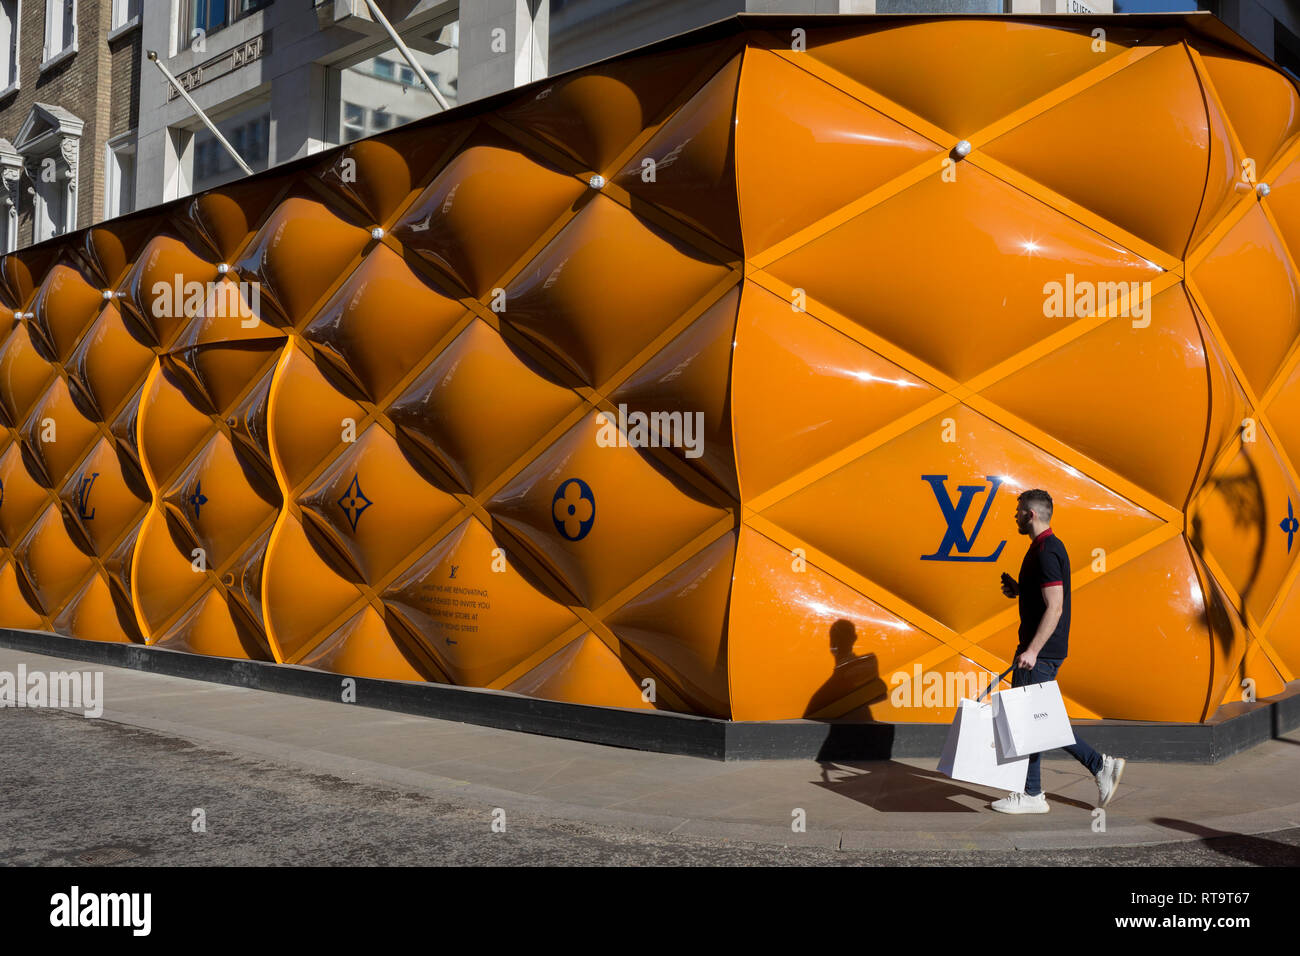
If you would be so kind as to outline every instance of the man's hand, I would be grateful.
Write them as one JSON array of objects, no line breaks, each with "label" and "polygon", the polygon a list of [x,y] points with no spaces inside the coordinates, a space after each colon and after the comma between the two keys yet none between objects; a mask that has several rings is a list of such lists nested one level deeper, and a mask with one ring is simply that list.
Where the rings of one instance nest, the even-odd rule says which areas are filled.
[{"label": "man's hand", "polygon": [[1027,649],[1017,656],[1015,664],[1018,669],[1023,669],[1032,670],[1036,666],[1037,658],[1037,652]]},{"label": "man's hand", "polygon": [[1018,583],[1008,573],[1003,572],[1001,576],[1001,589],[1003,594],[1009,598],[1018,598]]}]

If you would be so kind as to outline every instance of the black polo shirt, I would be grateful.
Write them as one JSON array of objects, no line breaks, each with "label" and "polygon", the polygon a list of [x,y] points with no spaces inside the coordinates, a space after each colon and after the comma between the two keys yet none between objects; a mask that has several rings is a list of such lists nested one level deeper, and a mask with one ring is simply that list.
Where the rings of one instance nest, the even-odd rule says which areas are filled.
[{"label": "black polo shirt", "polygon": [[1041,592],[1042,587],[1060,583],[1064,591],[1062,614],[1051,636],[1038,654],[1039,659],[1062,660],[1067,657],[1071,606],[1070,562],[1065,548],[1050,528],[1041,533],[1031,544],[1024,558],[1018,579],[1020,620],[1018,653],[1026,649],[1032,641],[1047,608]]}]

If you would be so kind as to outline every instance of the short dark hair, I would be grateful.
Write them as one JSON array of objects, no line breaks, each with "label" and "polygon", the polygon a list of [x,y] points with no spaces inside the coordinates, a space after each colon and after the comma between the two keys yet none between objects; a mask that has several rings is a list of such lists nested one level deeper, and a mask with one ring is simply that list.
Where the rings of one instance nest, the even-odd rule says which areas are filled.
[{"label": "short dark hair", "polygon": [[1043,520],[1050,520],[1053,512],[1053,504],[1051,496],[1045,491],[1040,489],[1031,489],[1023,492],[1018,496],[1018,501],[1039,512]]}]

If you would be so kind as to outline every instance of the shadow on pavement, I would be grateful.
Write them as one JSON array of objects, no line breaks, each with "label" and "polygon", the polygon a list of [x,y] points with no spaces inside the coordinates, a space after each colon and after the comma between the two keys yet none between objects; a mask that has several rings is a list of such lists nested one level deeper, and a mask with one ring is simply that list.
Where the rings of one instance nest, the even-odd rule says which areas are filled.
[{"label": "shadow on pavement", "polygon": [[1189,821],[1157,817],[1150,821],[1159,826],[1194,834],[1203,838],[1198,842],[1207,849],[1219,854],[1244,863],[1273,866],[1286,865],[1300,865],[1300,847],[1258,837],[1219,830]]},{"label": "shadow on pavement", "polygon": [[[995,797],[957,782],[937,772],[920,769],[891,761],[873,762],[867,766],[820,761],[822,780],[813,782],[817,786],[883,812],[989,812],[988,805]],[[1093,805],[1049,793],[1050,802],[1091,810]],[[974,808],[954,800],[959,796],[973,797],[983,804],[983,808]],[[837,771],[840,776],[832,777],[832,771]]]}]

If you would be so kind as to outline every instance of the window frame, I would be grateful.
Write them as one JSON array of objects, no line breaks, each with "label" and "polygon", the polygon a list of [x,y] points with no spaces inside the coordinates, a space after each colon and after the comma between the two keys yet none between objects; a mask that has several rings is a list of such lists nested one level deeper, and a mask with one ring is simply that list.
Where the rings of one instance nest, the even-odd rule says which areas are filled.
[{"label": "window frame", "polygon": [[[178,20],[181,33],[179,50],[187,48],[193,43],[195,30],[203,29],[205,37],[212,36],[240,21],[264,11],[272,5],[275,0],[219,0],[219,4],[224,6],[225,20],[214,29],[202,28],[195,23],[198,4],[210,6],[210,0],[178,0],[179,14]],[[256,4],[253,8],[245,11],[240,9],[246,1]]]},{"label": "window frame", "polygon": [[111,41],[124,34],[133,28],[139,25],[143,0],[110,0],[111,5],[110,16],[110,31],[107,38]]},{"label": "window frame", "polygon": [[[78,23],[78,0],[45,0],[44,46],[40,68],[43,71],[75,55],[78,51],[79,34]],[[57,5],[61,11],[70,7],[71,15],[71,39],[60,37],[65,41],[58,51],[51,52],[52,27],[55,19],[53,14]]]},{"label": "window frame", "polygon": [[[135,207],[135,199],[137,143],[137,130],[131,130],[107,140],[105,144],[105,158],[104,203],[103,218],[107,220],[133,212]],[[122,167],[119,157],[128,153],[132,159],[130,208],[121,208]]]},{"label": "window frame", "polygon": [[21,88],[21,44],[22,32],[20,28],[22,13],[22,0],[12,0],[15,12],[12,22],[12,29],[10,49],[9,53],[12,57],[12,69],[13,81],[0,89],[0,99]]}]

